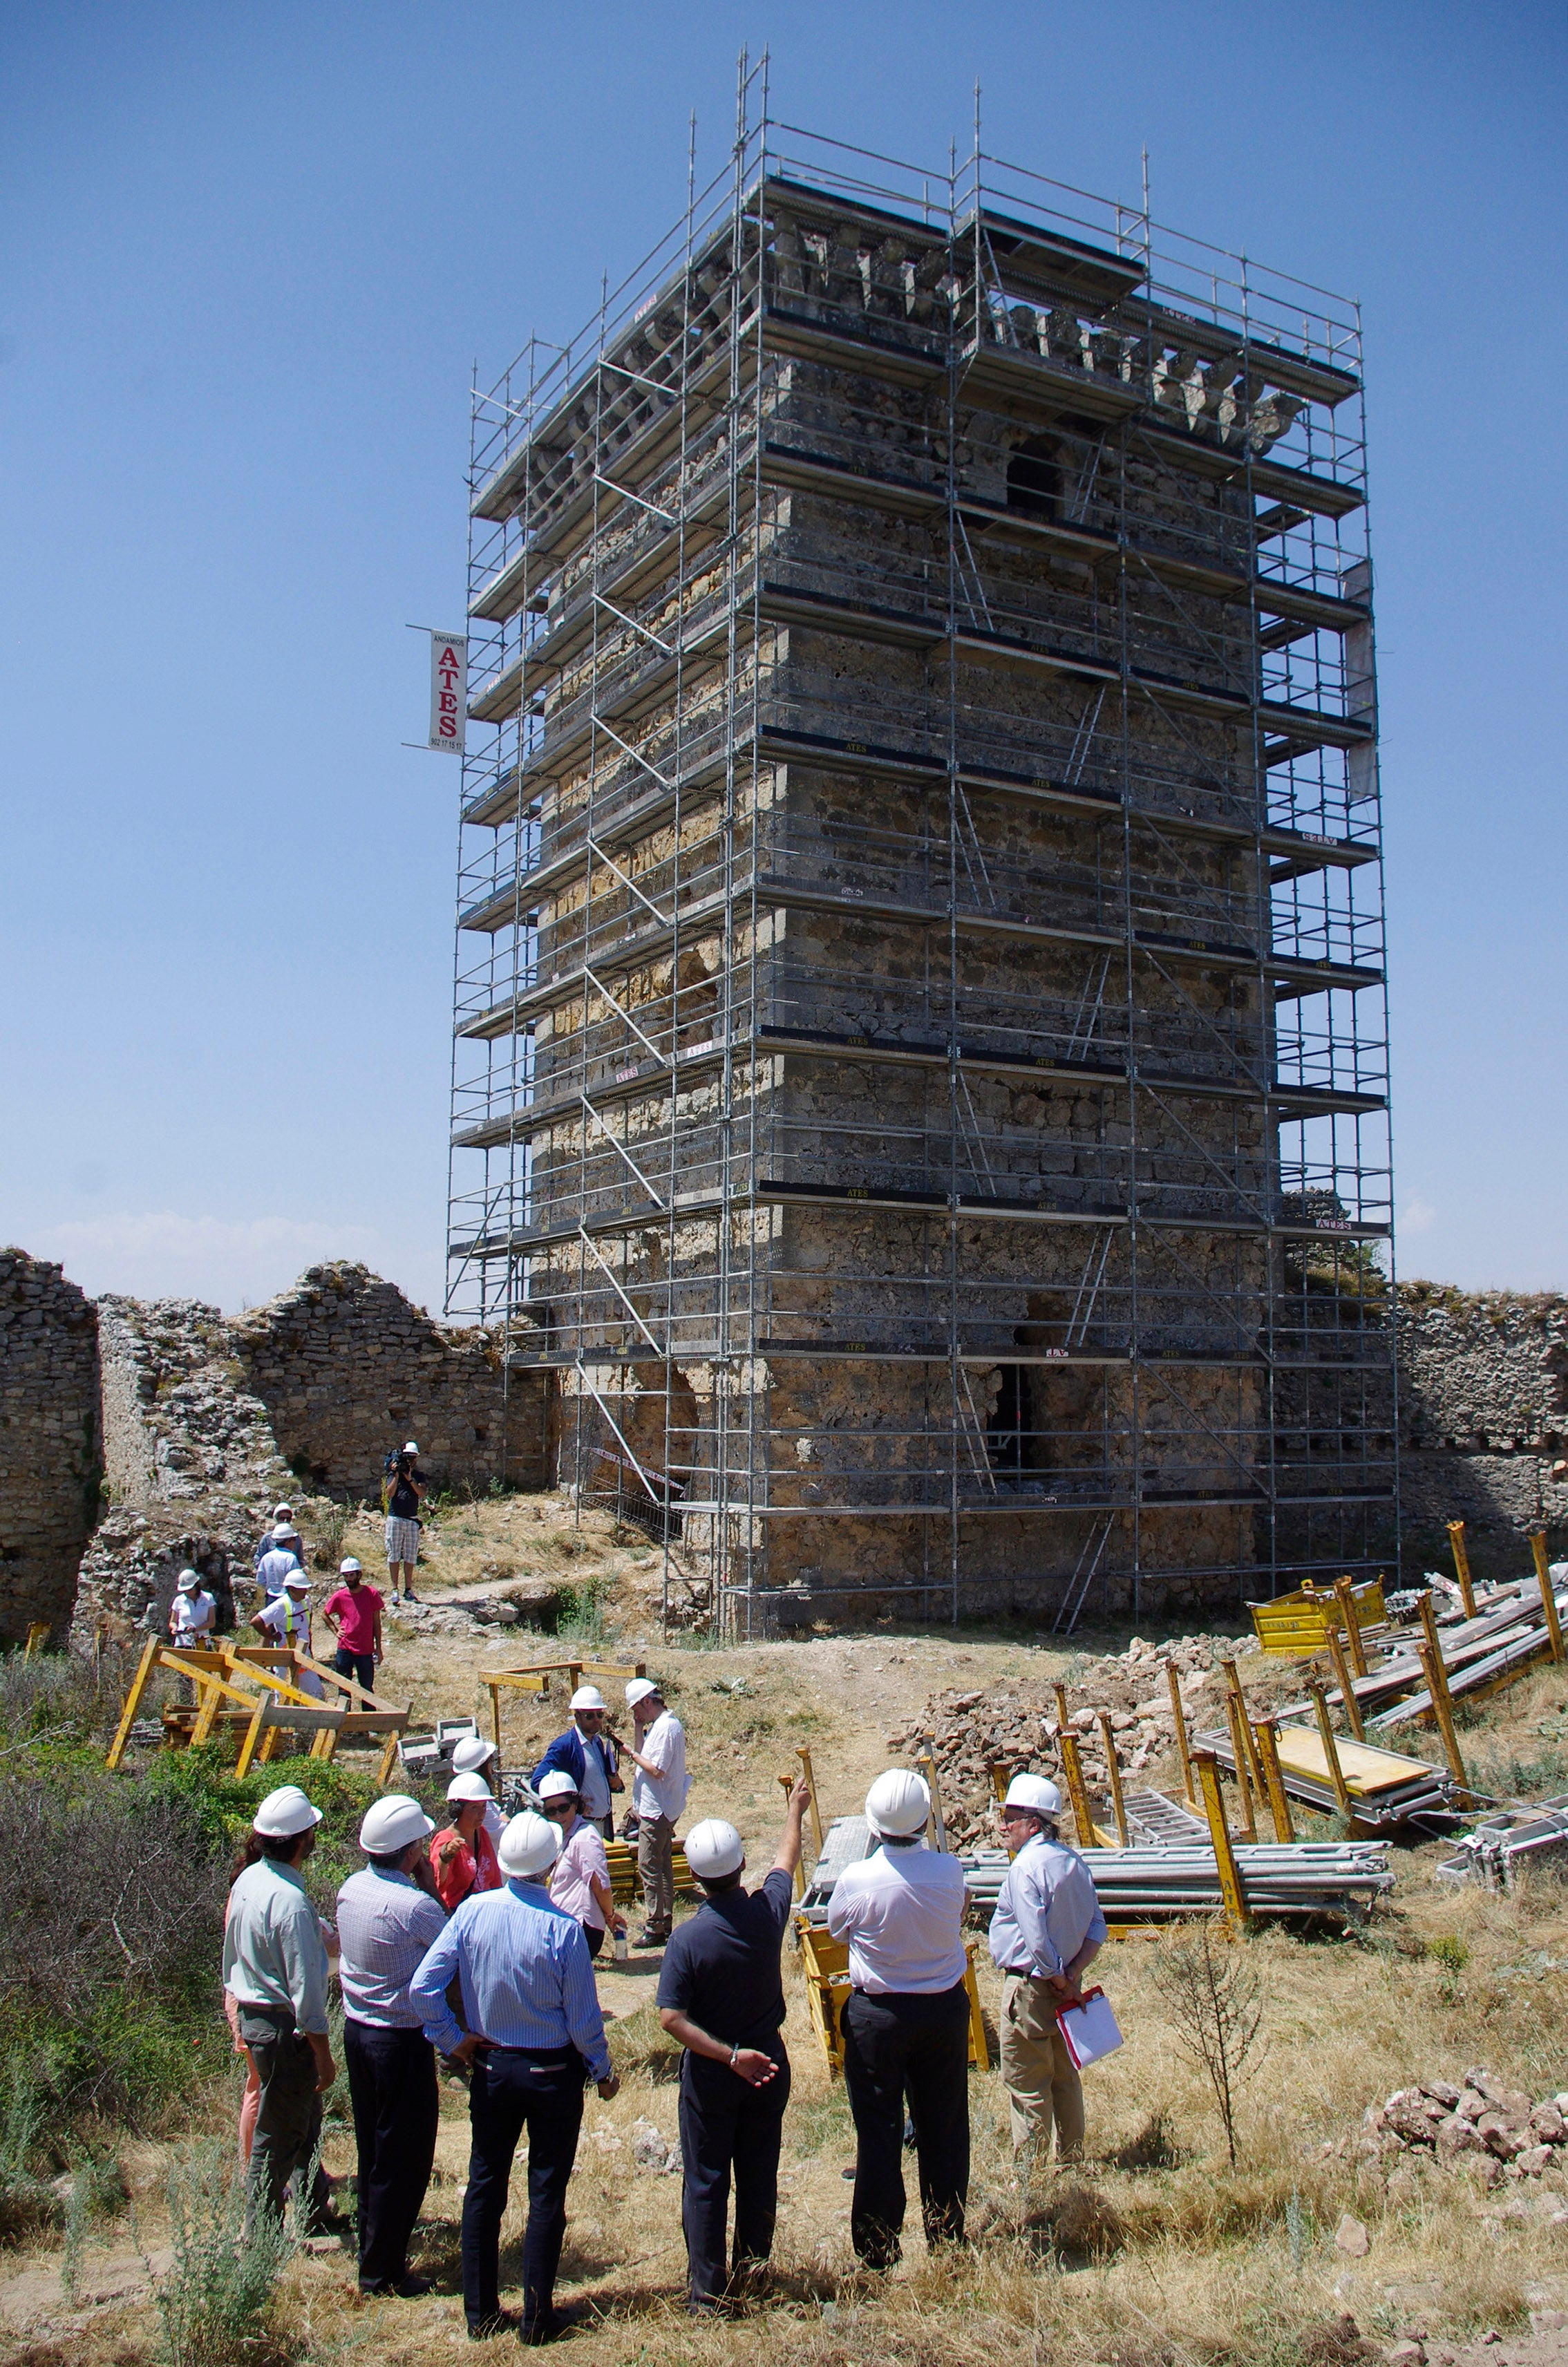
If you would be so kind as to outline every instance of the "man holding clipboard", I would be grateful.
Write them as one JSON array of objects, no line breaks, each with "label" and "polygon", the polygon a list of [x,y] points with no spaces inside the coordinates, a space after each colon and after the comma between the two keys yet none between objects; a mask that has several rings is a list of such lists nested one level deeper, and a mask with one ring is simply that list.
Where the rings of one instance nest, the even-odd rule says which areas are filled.
[{"label": "man holding clipboard", "polygon": [[1057,1838],[1062,1797],[1054,1783],[1025,1772],[1011,1779],[1001,1810],[1002,1839],[1011,1856],[989,1931],[990,1953],[1005,1976],[1000,2037],[1001,2071],[1009,2097],[1014,2156],[1032,2142],[1040,2159],[1048,2152],[1054,2121],[1058,2164],[1081,2158],[1085,2120],[1079,2072],[1056,2021],[1060,2010],[1081,2001],[1083,1976],[1104,1942],[1108,1931],[1090,1874],[1082,1857]]}]

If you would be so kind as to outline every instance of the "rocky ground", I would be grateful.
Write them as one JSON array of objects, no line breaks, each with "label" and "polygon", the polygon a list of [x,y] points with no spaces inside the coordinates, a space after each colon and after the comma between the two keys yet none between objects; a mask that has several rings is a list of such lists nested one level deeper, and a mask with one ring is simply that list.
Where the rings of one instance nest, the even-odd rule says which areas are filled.
[{"label": "rocky ground", "polygon": [[[573,2191],[562,2295],[597,2318],[566,2347],[611,2367],[726,2367],[765,2348],[779,2367],[1568,2367],[1567,1888],[1546,1868],[1506,1897],[1437,1885],[1438,1842],[1395,1849],[1396,1889],[1365,1931],[1262,1932],[1246,1945],[1265,1988],[1268,2051],[1238,2101],[1238,2169],[1230,2171],[1211,2090],[1183,2051],[1158,1988],[1159,1942],[1116,1942],[1100,1965],[1127,2044],[1087,2076],[1090,2158],[1081,2171],[1017,2183],[995,2074],[973,2079],[972,2251],[957,2260],[928,2259],[918,2233],[886,2286],[858,2279],[848,2243],[850,2123],[808,2026],[797,1959],[784,1952],[794,2091],[786,2125],[774,2301],[742,2325],[692,2328],[682,2312],[674,2068],[649,2007],[659,1959],[645,1955],[600,1977],[626,2086],[609,2106],[591,2098]],[[828,1813],[858,1808],[871,1775],[933,1733],[952,1821],[987,1840],[988,1759],[1051,1764],[1044,1731],[1061,1682],[1076,1725],[1108,1710],[1130,1781],[1170,1783],[1169,1660],[1195,1713],[1220,1691],[1235,1633],[1085,1637],[1069,1651],[1027,1633],[891,1629],[731,1648],[660,1629],[662,1556],[600,1515],[581,1524],[558,1497],[439,1509],[429,1529],[418,1606],[389,1617],[382,1689],[424,1720],[488,1707],[484,1670],[576,1656],[647,1661],[687,1725],[694,1787],[686,1819],[724,1812],[742,1826],[754,1868],[769,1859],[783,1809],[779,1781],[808,1749]],[[135,2210],[97,2225],[65,2278],[57,2237],[0,2254],[0,2363],[131,2367],[156,2356],[148,2273],[163,2273],[171,2237],[163,2198],[169,2146],[125,2141],[118,2149]],[[287,2271],[269,2367],[366,2359],[414,2367],[468,2353],[453,2281],[466,2157],[462,2091],[445,2091],[439,2155],[418,2256],[438,2286],[427,2302],[359,2304],[349,2261],[333,2247]],[[1568,1672],[1549,1670],[1487,1704],[1465,1732],[1479,1764],[1541,1773],[1568,1705]],[[527,1767],[564,1716],[559,1694],[511,1696],[502,1730],[508,1766]],[[1249,1698],[1294,1689],[1300,1670],[1243,1661]],[[229,2133],[233,2096],[193,2098],[194,2125]],[[371,1562],[379,1524],[367,1517],[330,1540]],[[552,1637],[529,1627],[525,1592],[553,1589]],[[351,2168],[351,2136],[341,2119],[329,2131],[329,2168]],[[522,2214],[507,2217],[503,2274],[515,2276]],[[982,1994],[994,2023],[1000,1990],[982,1951]]]}]

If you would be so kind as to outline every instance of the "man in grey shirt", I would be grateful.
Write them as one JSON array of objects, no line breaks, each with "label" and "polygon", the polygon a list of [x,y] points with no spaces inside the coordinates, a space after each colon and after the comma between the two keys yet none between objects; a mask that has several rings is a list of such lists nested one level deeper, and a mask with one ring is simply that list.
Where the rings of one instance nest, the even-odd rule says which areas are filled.
[{"label": "man in grey shirt", "polygon": [[264,1855],[237,1877],[231,1893],[222,1958],[223,1987],[236,1999],[239,2037],[249,2051],[261,2080],[261,2095],[248,2172],[249,2211],[261,2207],[280,2221],[291,2182],[315,2163],[309,2214],[311,2233],[327,2225],[331,2192],[319,2164],[322,2096],[337,2078],[327,2032],[328,1957],[320,1921],[306,1892],[299,1870],[312,1852],[321,1814],[297,1784],[270,1792],[260,1803],[253,1824]]},{"label": "man in grey shirt", "polygon": [[357,2146],[359,2290],[414,2299],[430,2290],[430,2280],[408,2271],[407,2252],[429,2180],[437,2134],[438,2090],[433,2048],[423,2033],[421,2009],[410,2002],[409,1981],[446,1924],[426,1847],[434,1825],[412,1797],[396,1793],[377,1800],[362,1822],[358,1841],[369,1863],[342,1885],[337,1900],[344,2051]]}]

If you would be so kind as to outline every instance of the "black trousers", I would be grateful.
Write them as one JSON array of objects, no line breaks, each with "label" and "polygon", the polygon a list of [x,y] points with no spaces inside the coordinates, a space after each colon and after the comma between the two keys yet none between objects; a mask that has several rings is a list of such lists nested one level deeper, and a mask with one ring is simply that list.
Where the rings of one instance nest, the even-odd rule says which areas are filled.
[{"label": "black trousers", "polygon": [[679,2122],[683,2169],[682,2222],[688,2254],[690,2300],[694,2304],[717,2302],[727,2290],[726,2234],[732,2174],[735,2192],[733,2272],[739,2278],[748,2263],[766,2261],[771,2252],[777,2211],[777,2176],[783,2118],[790,2090],[790,2067],[782,2043],[767,2047],[781,2067],[773,2079],[755,2089],[723,2064],[686,2055],[680,2090]]},{"label": "black trousers", "polygon": [[367,1691],[374,1691],[375,1663],[374,1653],[359,1655],[351,1652],[340,1645],[334,1652],[333,1668],[338,1674],[350,1677]]},{"label": "black trousers", "polygon": [[543,2052],[496,2047],[477,2056],[470,2078],[471,2146],[468,2183],[462,2214],[461,2244],[465,2311],[470,2325],[494,2316],[499,2311],[499,2238],[514,2154],[525,2127],[528,2131],[528,2215],[524,2246],[524,2332],[547,2325],[566,2223],[565,2196],[574,2163],[582,2112],[585,2064],[572,2046]]},{"label": "black trousers", "polygon": [[344,2046],[357,2147],[359,2283],[367,2290],[379,2290],[395,2282],[406,2272],[408,2246],[428,2186],[437,2134],[438,2093],[434,2051],[419,2029],[380,2028],[344,2018]]},{"label": "black trousers", "polygon": [[262,2208],[276,2221],[283,2218],[291,2185],[296,2188],[314,2160],[316,2164],[306,2216],[310,2232],[319,2232],[330,2210],[330,2189],[318,2163],[323,2108],[317,2088],[316,2056],[308,2041],[297,2033],[291,2015],[262,2015],[242,2004],[239,2010],[240,2033],[260,2078],[261,2093],[247,2176],[248,2213]]},{"label": "black trousers", "polygon": [[852,2207],[852,2240],[857,2256],[875,2269],[897,2261],[907,2202],[900,2158],[906,2094],[914,2125],[923,2222],[928,2243],[963,2238],[969,2169],[967,2067],[968,1998],[962,1981],[950,1990],[931,1995],[852,1993],[841,2011],[845,2080],[857,2135],[857,2164]]}]

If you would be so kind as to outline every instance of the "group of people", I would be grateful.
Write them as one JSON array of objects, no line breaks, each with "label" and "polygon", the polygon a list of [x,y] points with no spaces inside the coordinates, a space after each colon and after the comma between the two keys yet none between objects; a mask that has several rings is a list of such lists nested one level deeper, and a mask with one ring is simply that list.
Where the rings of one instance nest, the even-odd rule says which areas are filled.
[{"label": "group of people", "polygon": [[[310,1582],[303,1543],[289,1503],[280,1501],[254,1547],[252,1565],[261,1599],[249,1622],[266,1643],[283,1645],[314,1658]],[[321,1619],[333,1637],[334,1670],[369,1693],[384,1651],[382,1593],[367,1580],[360,1559],[351,1555],[340,1562],[337,1585],[321,1607]],[[417,1602],[414,1586],[426,1482],[418,1467],[419,1444],[412,1440],[388,1458],[384,1489],[386,1556],[392,1602]],[[175,1649],[198,1649],[210,1644],[217,1632],[218,1603],[196,1569],[187,1568],[180,1571],[167,1619],[167,1632]],[[320,1677],[308,1668],[299,1673],[300,1689],[319,1698],[323,1693]]]},{"label": "group of people", "polygon": [[[662,2026],[683,2048],[679,2104],[690,2310],[716,2312],[758,2280],[773,2248],[783,2120],[790,2089],[781,1963],[810,1789],[796,1785],[770,1871],[748,1892],[742,1836],[724,1818],[699,1822],[684,1843],[704,1905],[675,1930],[667,1856],[686,1792],[683,1734],[651,1682],[627,1687],[637,1739],[616,1750],[602,1697],[585,1687],[534,1777],[542,1806],[503,1819],[483,1775],[491,1750],[478,1736],[459,1746],[443,1833],[409,1795],[383,1796],[365,1817],[358,1840],[367,1862],[338,1892],[336,1924],[346,2063],[357,2144],[359,2279],[364,2292],[414,2295],[429,2289],[406,2258],[434,2157],[437,2055],[468,2079],[471,2151],[460,2233],[465,2316],[476,2339],[513,2323],[525,2342],[543,2343],[565,2329],[553,2294],[587,2085],[617,2093],[592,1967],[605,1931],[625,1932],[613,1906],[604,1844],[621,1751],[633,1761],[649,1942],[665,1947],[655,1999]],[[912,2122],[924,2231],[932,2245],[964,2238],[969,2162],[965,1897],[959,1862],[926,1845],[931,1795],[919,1776],[891,1769],[866,1795],[872,1852],[839,1875],[828,1911],[829,1932],[848,1942],[851,1991],[840,2016],[845,2080],[858,2143],[850,2234],[859,2259],[882,2271],[900,2258],[906,2112]],[[277,2212],[319,2148],[321,2095],[336,2077],[327,2036],[328,1942],[300,1877],[321,1818],[299,1788],[288,1784],[263,1800],[226,1924],[223,1973],[238,2044],[250,2052],[256,2089],[249,2175],[254,2207]],[[1002,1806],[1002,1833],[1011,1856],[989,1937],[1004,1982],[1000,2055],[1015,2149],[1077,2158],[1085,2129],[1078,2075],[1056,2023],[1106,1936],[1089,1868],[1059,1838],[1060,1795],[1043,1776],[1016,1776]],[[519,2320],[499,2305],[499,2237],[516,2147],[526,2132],[528,2198]]]}]

